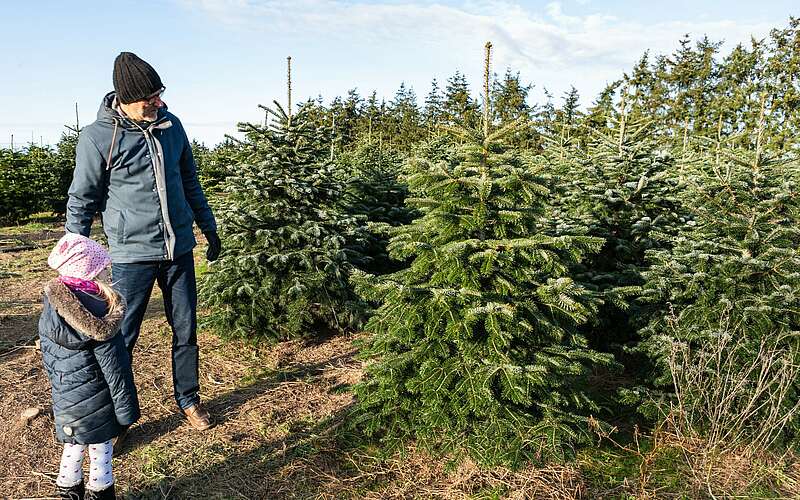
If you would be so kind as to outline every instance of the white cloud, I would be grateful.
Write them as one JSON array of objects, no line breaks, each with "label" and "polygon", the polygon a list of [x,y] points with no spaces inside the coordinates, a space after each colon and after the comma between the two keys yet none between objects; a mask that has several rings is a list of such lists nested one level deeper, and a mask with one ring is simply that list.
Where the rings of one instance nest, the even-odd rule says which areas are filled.
[{"label": "white cloud", "polygon": [[[536,83],[532,98],[540,101],[545,87],[558,99],[572,84],[580,91],[583,106],[590,104],[606,84],[618,79],[633,66],[646,49],[653,54],[671,53],[678,45],[678,40],[687,32],[697,39],[706,33],[712,40],[726,40],[728,50],[736,43],[748,41],[751,35],[765,36],[773,24],[710,20],[645,22],[612,16],[601,12],[579,13],[597,9],[554,1],[537,10],[515,0],[469,0],[460,5],[408,0],[388,0],[370,3],[346,0],[175,0],[189,10],[202,13],[231,30],[263,34],[322,50],[330,43],[345,51],[372,51],[385,66],[378,71],[395,88],[402,81],[415,87],[421,99],[427,91],[427,84],[432,76],[447,77],[458,69],[467,75],[475,90],[479,88],[482,71],[482,45],[487,40],[494,42],[494,70],[501,74],[507,67],[520,72],[524,80]],[[344,88],[360,87],[365,91],[376,85],[375,68],[362,66],[357,60],[339,61],[343,73],[325,75],[326,81],[315,82],[327,93],[341,93]],[[391,97],[390,88],[382,88],[383,96]],[[590,0],[577,0],[578,5],[586,5]]]},{"label": "white cloud", "polygon": [[[671,53],[684,34],[726,41],[723,51],[731,49],[735,43],[748,41],[751,35],[762,37],[786,18],[774,19],[772,23],[727,20],[724,9],[715,17],[690,18],[693,12],[682,11],[658,21],[642,21],[618,9],[616,18],[601,10],[603,2],[554,0],[534,8],[525,0],[432,0],[170,0],[191,14],[185,24],[188,47],[194,37],[207,37],[215,50],[204,56],[204,43],[184,62],[174,57],[169,67],[175,86],[184,90],[170,98],[170,105],[190,127],[190,134],[212,144],[222,139],[222,132],[234,132],[237,120],[260,120],[261,112],[255,105],[284,97],[285,54],[295,55],[295,103],[321,93],[326,100],[357,86],[364,96],[377,89],[379,97],[391,98],[400,81],[414,87],[421,101],[433,76],[441,83],[457,70],[466,74],[474,91],[480,88],[484,41],[491,40],[494,45],[494,68],[499,74],[509,67],[536,85],[532,98],[540,101],[544,86],[558,97],[573,84],[580,91],[583,105],[589,105],[605,84],[621,77],[648,48],[652,54]],[[0,141],[7,141],[13,131],[16,142],[44,133],[48,142],[56,141],[63,129],[60,123],[73,121],[71,103],[40,100],[40,109],[25,109],[26,124],[0,124]],[[94,115],[93,91],[99,95],[104,88],[81,91],[82,122]],[[53,118],[53,108],[65,110],[63,118]],[[765,10],[756,5],[749,9],[754,13]],[[208,22],[194,23],[198,17]]]},{"label": "white cloud", "polygon": [[524,7],[519,3],[502,0],[469,2],[460,7],[427,2],[360,3],[335,0],[180,0],[187,8],[198,9],[233,28],[263,30],[267,23],[271,30],[289,36],[339,38],[351,37],[375,45],[408,41],[407,50],[437,50],[450,53],[456,63],[462,58],[475,58],[475,54],[458,53],[463,47],[474,46],[476,40],[492,40],[497,48],[498,65],[507,66],[535,75],[543,71],[555,71],[583,74],[586,68],[596,73],[607,69],[618,73],[627,68],[648,48],[655,53],[670,52],[684,33],[732,41],[746,41],[751,34],[765,35],[772,26],[762,23],[745,23],[721,20],[713,21],[666,21],[648,24],[601,14],[566,15],[560,2],[549,3],[541,12]]}]

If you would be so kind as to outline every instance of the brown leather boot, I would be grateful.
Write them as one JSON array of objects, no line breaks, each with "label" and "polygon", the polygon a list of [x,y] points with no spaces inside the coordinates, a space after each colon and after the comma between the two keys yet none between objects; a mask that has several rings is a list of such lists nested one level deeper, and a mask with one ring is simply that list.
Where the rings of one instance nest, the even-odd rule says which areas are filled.
[{"label": "brown leather boot", "polygon": [[188,408],[181,410],[184,415],[187,419],[192,427],[199,431],[206,430],[214,426],[214,422],[208,411],[199,403],[198,403]]}]

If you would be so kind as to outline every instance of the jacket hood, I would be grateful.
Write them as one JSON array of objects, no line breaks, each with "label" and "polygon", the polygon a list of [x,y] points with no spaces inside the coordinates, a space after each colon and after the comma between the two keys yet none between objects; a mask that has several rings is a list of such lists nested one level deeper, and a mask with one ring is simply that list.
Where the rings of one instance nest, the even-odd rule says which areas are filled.
[{"label": "jacket hood", "polygon": [[95,316],[68,287],[56,278],[46,284],[44,290],[46,296],[51,305],[70,327],[86,337],[99,341],[105,341],[113,337],[118,331],[125,314],[126,307],[123,299],[120,297],[115,306],[107,311],[103,317]]},{"label": "jacket hood", "polygon": [[[111,91],[103,97],[97,113],[97,120],[102,123],[121,126],[127,129],[140,130],[129,118],[121,115],[118,111],[114,109],[113,104],[116,97],[116,91]],[[167,114],[167,108],[166,104],[158,109],[156,122],[163,120]]]}]

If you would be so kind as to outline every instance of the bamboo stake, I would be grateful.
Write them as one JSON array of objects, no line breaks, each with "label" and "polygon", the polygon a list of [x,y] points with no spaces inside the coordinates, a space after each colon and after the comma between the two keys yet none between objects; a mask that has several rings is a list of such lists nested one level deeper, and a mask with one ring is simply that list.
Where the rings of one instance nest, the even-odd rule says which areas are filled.
[{"label": "bamboo stake", "polygon": [[717,135],[717,139],[715,151],[715,160],[714,171],[718,178],[722,179],[721,166],[721,161],[722,125],[722,114],[720,113],[718,117]]},{"label": "bamboo stake", "polygon": [[627,84],[623,89],[621,94],[620,109],[621,118],[619,134],[618,143],[618,148],[620,156],[624,155],[623,154],[623,148],[624,140],[626,132],[627,121],[626,100],[627,88]]},{"label": "bamboo stake", "polygon": [[334,113],[332,116],[332,131],[331,142],[330,157],[330,161],[333,161],[334,157],[334,151],[336,139],[336,117]]},{"label": "bamboo stake", "polygon": [[683,144],[683,148],[682,152],[685,154],[688,144],[688,137],[689,119],[688,115],[687,115],[684,121],[684,133]]}]

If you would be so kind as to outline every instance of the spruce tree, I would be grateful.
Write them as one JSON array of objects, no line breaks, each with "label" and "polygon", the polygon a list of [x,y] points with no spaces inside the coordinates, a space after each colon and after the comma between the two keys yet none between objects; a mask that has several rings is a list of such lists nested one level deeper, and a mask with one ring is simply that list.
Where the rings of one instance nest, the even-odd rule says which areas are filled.
[{"label": "spruce tree", "polygon": [[[522,85],[519,73],[514,74],[508,68],[501,80],[495,80],[492,87],[492,115],[497,124],[501,126],[522,119],[529,120],[534,110],[528,103],[528,97],[533,84]],[[540,140],[533,127],[524,127],[519,135],[511,139],[511,145],[525,149],[529,149],[538,147]]]},{"label": "spruce tree", "polygon": [[63,133],[57,145],[52,159],[52,163],[48,169],[50,179],[49,192],[45,199],[46,199],[45,205],[47,209],[57,214],[65,214],[69,188],[72,181],[75,165],[76,150],[79,130],[68,127],[68,132]]},{"label": "spruce tree", "polygon": [[519,464],[527,460],[548,458],[563,454],[569,445],[589,438],[588,415],[599,410],[586,391],[586,376],[593,365],[612,362],[610,357],[591,350],[577,327],[594,316],[599,301],[568,276],[570,267],[601,246],[601,239],[582,236],[552,236],[545,234],[545,206],[550,193],[536,163],[505,143],[524,124],[514,123],[493,131],[486,122],[480,129],[449,128],[457,145],[445,161],[416,156],[408,164],[409,205],[421,211],[421,218],[392,230],[389,252],[397,260],[411,259],[410,267],[381,277],[355,272],[358,292],[380,305],[365,328],[373,335],[362,353],[368,360],[365,380],[354,389],[358,400],[354,424],[368,436],[378,437],[391,448],[411,437],[430,449],[447,452],[466,452],[481,464]]},{"label": "spruce tree", "polygon": [[588,108],[586,117],[584,122],[586,127],[592,130],[601,131],[607,131],[611,126],[610,120],[615,116],[614,101],[614,97],[621,82],[615,82],[606,86],[601,92],[590,107]]},{"label": "spruce tree", "polygon": [[337,205],[345,187],[336,178],[323,133],[307,117],[308,103],[291,117],[276,102],[274,109],[265,108],[274,118],[269,127],[244,123],[240,129],[247,132],[247,139],[241,146],[239,161],[230,168],[217,209],[225,252],[205,275],[201,287],[203,299],[212,312],[208,319],[211,325],[228,336],[282,339],[311,334],[319,327],[338,329],[357,326],[362,318],[362,303],[352,294],[346,276],[358,255],[353,249],[363,245],[362,231],[356,218],[345,214]]},{"label": "spruce tree", "polygon": [[456,125],[468,128],[478,128],[480,121],[479,104],[470,97],[469,87],[465,75],[457,71],[452,77],[448,79],[444,97],[443,108],[445,122],[452,125]]},{"label": "spruce tree", "polygon": [[389,104],[389,116],[390,128],[388,131],[391,143],[396,148],[402,151],[407,151],[426,134],[422,125],[422,119],[415,92],[412,88],[407,88],[403,82],[400,86],[394,98]]},{"label": "spruce tree", "polygon": [[431,89],[425,99],[422,116],[428,139],[436,133],[437,128],[441,123],[444,112],[443,107],[443,97],[437,80],[434,78],[431,83]]}]

